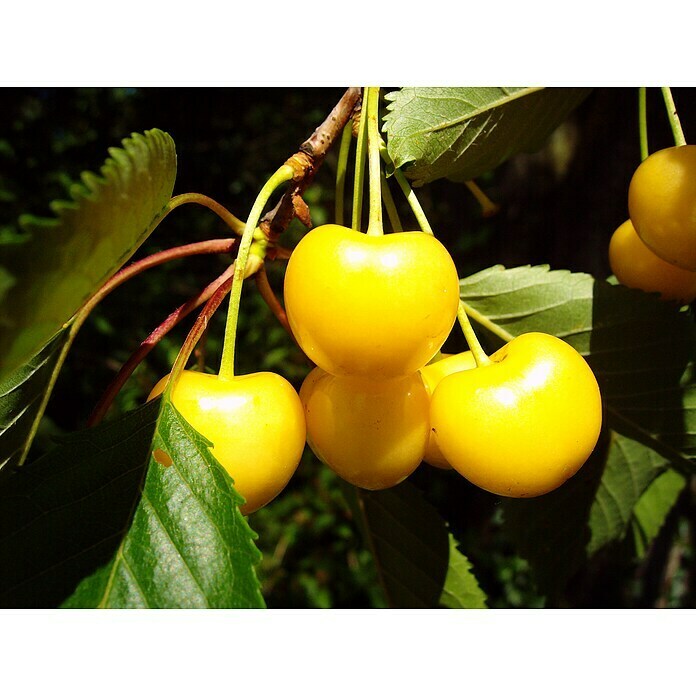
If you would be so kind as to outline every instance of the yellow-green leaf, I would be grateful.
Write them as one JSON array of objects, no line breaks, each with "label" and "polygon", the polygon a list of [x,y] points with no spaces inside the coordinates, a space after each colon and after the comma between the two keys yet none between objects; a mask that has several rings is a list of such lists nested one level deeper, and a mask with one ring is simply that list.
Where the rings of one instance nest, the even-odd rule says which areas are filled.
[{"label": "yellow-green leaf", "polygon": [[56,201],[50,205],[56,216],[47,220],[24,215],[20,221],[27,237],[21,243],[0,245],[0,381],[33,358],[67,323],[78,309],[110,276],[124,264],[151,232],[172,194],[176,173],[176,154],[173,140],[168,134],[156,129],[123,140],[123,148],[112,148],[99,176],[88,172],[82,174],[82,183],[72,187],[70,201]]}]

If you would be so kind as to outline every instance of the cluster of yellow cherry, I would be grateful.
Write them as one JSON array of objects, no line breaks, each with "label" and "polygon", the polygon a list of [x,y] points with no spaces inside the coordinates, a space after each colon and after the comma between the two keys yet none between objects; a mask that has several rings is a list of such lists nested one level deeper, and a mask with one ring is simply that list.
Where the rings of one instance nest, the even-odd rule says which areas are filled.
[{"label": "cluster of yellow cherry", "polygon": [[[438,353],[454,324],[459,308],[459,283],[456,267],[445,247],[431,235],[420,231],[372,235],[337,225],[324,225],[309,232],[294,249],[285,275],[285,300],[289,323],[300,346],[318,366],[306,377],[299,394],[280,375],[264,372],[222,379],[217,375],[183,371],[171,394],[172,402],[187,421],[213,443],[213,453],[230,474],[246,502],[241,511],[248,515],[274,498],[287,484],[297,467],[306,440],[319,459],[351,484],[373,490],[394,486],[411,474],[423,460],[440,468],[453,468],[479,487],[501,496],[534,497],[556,489],[582,466],[598,441],[602,418],[601,398],[594,374],[580,354],[562,340],[546,334],[530,333],[516,337],[489,358],[481,350],[444,357]],[[151,392],[150,399],[162,393],[166,384],[167,376]]]},{"label": "cluster of yellow cherry", "polygon": [[[476,485],[497,495],[530,498],[552,491],[577,472],[595,448],[602,424],[602,401],[595,376],[584,358],[570,345],[555,336],[534,332],[516,336],[489,358],[482,349],[460,301],[458,271],[447,249],[431,234],[426,220],[419,220],[422,231],[384,233],[382,222],[380,142],[377,119],[379,89],[368,87],[366,104],[370,194],[369,224],[366,233],[360,232],[360,202],[355,203],[352,227],[329,223],[309,231],[293,250],[285,273],[284,298],[289,325],[298,344],[317,367],[309,373],[298,394],[282,376],[266,372],[234,376],[228,362],[218,375],[184,371],[169,389],[172,403],[190,425],[211,441],[213,454],[231,476],[246,502],[240,509],[247,515],[271,501],[286,485],[297,468],[306,441],[317,457],[346,481],[371,491],[394,486],[410,475],[424,460],[436,467],[451,468]],[[439,353],[458,317],[471,350],[452,357]],[[263,205],[256,201],[245,227],[238,262],[255,226]],[[165,391],[167,376],[152,391],[150,399]],[[356,177],[355,192],[363,190]]]},{"label": "cluster of yellow cherry", "polygon": [[473,483],[498,495],[530,498],[557,488],[580,468],[595,447],[601,426],[601,399],[595,376],[580,354],[563,341],[547,334],[531,333],[518,336],[491,357],[469,351],[444,357],[438,354],[454,323],[459,309],[459,287],[456,269],[448,251],[432,236],[422,232],[403,232],[374,237],[332,224],[311,231],[295,248],[286,272],[285,299],[290,324],[301,347],[317,365],[299,390],[307,422],[307,441],[317,457],[347,481],[370,490],[393,486],[410,475],[423,460],[437,467],[456,470]]},{"label": "cluster of yellow cherry", "polygon": [[629,287],[660,293],[661,299],[689,303],[696,298],[696,145],[679,145],[654,152],[639,165],[630,182],[628,196],[629,218],[614,233],[609,244],[609,257],[611,269],[619,282]]}]

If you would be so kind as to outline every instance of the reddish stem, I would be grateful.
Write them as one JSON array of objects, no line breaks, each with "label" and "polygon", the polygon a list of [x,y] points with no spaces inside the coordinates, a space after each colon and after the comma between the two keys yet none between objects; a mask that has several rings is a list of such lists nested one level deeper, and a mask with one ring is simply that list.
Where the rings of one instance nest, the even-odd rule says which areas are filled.
[{"label": "reddish stem", "polygon": [[141,344],[121,368],[102,395],[87,421],[87,426],[91,427],[99,423],[105,416],[122,387],[137,367],[165,335],[201,304],[208,301],[219,288],[232,277],[235,266],[231,265],[217,278],[201,291],[171,313]]},{"label": "reddish stem", "polygon": [[206,348],[208,333],[207,329],[203,334],[199,342],[194,351],[194,356],[196,360],[196,369],[200,372],[205,372],[206,356]]},{"label": "reddish stem", "polygon": [[[182,345],[173,366],[170,374],[175,381],[184,369],[187,361],[208,325],[210,319],[226,297],[232,287],[236,262],[229,267],[228,271],[230,275],[225,280],[214,292],[208,300],[200,313]],[[167,387],[168,391],[172,385],[168,385]]]},{"label": "reddish stem", "polygon": [[126,275],[130,278],[140,272],[162,264],[169,261],[195,255],[226,253],[230,253],[239,240],[235,238],[222,238],[192,243],[175,247],[155,253],[139,261],[133,263],[117,272],[106,285],[119,279],[122,275]]},{"label": "reddish stem", "polygon": [[283,327],[293,340],[297,343],[291,328],[285,311],[270,285],[264,265],[254,276],[258,290],[266,303]]},{"label": "reddish stem", "polygon": [[229,253],[234,247],[238,240],[233,238],[203,241],[175,247],[148,256],[121,269],[108,280],[102,286],[88,301],[79,312],[81,315],[90,312],[104,297],[128,280],[138,275],[144,271],[172,260],[195,255],[222,253]]},{"label": "reddish stem", "polygon": [[266,255],[266,259],[271,260],[277,260],[288,261],[292,253],[292,250],[278,245],[272,245],[268,247]]},{"label": "reddish stem", "polygon": [[[360,88],[349,88],[329,115],[312,135],[288,161],[296,171],[293,187],[282,197],[275,209],[266,215],[260,226],[271,243],[268,252],[269,259],[288,260],[292,251],[279,247],[275,248],[275,241],[296,214],[301,201],[301,196],[322,163],[327,151],[350,118],[360,99]],[[218,282],[214,281],[198,296],[179,308],[148,337],[115,378],[90,418],[89,424],[93,425],[101,419],[127,378],[157,342],[179,321],[202,302],[204,294]],[[88,303],[90,309],[106,294],[141,271],[168,260],[195,253],[210,253],[217,250],[211,247],[217,240],[189,245],[155,255],[118,272]],[[231,276],[215,288],[181,348],[171,371],[172,377],[176,380],[205,329],[210,318],[222,302],[232,285]],[[244,223],[211,198],[196,193],[178,195],[172,199],[165,214],[186,203],[196,203],[207,207],[216,214],[238,235],[243,231]],[[263,297],[292,336],[285,313],[269,285],[264,273],[260,280]],[[224,240],[230,243],[228,250],[236,240]],[[228,271],[233,273],[234,263]]]}]

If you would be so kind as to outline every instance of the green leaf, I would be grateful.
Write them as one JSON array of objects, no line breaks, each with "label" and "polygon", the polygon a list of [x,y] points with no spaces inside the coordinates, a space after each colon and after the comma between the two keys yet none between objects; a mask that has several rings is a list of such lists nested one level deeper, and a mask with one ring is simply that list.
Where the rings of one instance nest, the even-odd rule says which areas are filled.
[{"label": "green leaf", "polygon": [[127,530],[144,476],[159,406],[151,403],[116,420],[66,437],[46,455],[9,475],[0,491],[0,607],[27,608],[55,608],[71,594],[81,579],[109,561]]},{"label": "green leaf", "polygon": [[395,487],[381,491],[359,491],[358,498],[364,531],[369,541],[382,583],[390,606],[401,608],[434,608],[440,606],[470,608],[485,608],[485,596],[478,587],[467,560],[454,546],[445,522],[414,486],[406,481]]},{"label": "green leaf", "polygon": [[660,301],[657,296],[596,280],[586,274],[550,270],[545,266],[506,269],[497,265],[460,281],[461,297],[471,317],[497,345],[525,332],[540,331],[556,335],[575,347],[588,361],[599,383],[609,427],[654,449],[680,467],[689,470],[693,467],[688,458],[696,457],[696,381],[693,376],[696,340],[692,315],[671,304]]},{"label": "green leaf", "polygon": [[0,472],[8,471],[23,463],[43,412],[55,378],[63,362],[64,352],[70,339],[68,330],[64,330],[55,336],[34,358],[11,374],[0,385]]},{"label": "green leaf", "polygon": [[450,533],[449,538],[449,565],[445,582],[440,599],[440,605],[445,608],[454,609],[458,608],[483,609],[487,608],[486,597],[480,588],[476,579],[472,572],[472,567],[470,562],[458,549],[454,538]]},{"label": "green leaf", "polygon": [[667,469],[668,461],[654,451],[638,442],[614,433],[596,494],[590,510],[589,527],[592,533],[586,550],[590,556],[612,542],[623,538],[629,526],[636,505],[643,494],[656,477]]},{"label": "green leaf", "polygon": [[504,503],[505,530],[519,553],[530,562],[541,591],[553,596],[562,589],[567,580],[590,558],[601,549],[624,538],[630,526],[636,505],[653,480],[667,468],[667,461],[652,450],[640,443],[613,433],[606,449],[601,445],[575,476],[558,489],[546,495],[532,499],[507,499]]},{"label": "green leaf", "polygon": [[[260,557],[253,543],[255,536],[236,506],[240,500],[228,475],[211,455],[207,441],[190,428],[168,403],[162,407],[157,400],[119,419],[66,437],[50,453],[9,475],[0,494],[0,607],[56,607],[68,599],[66,606],[226,606],[264,606],[253,566]],[[149,455],[152,450],[165,465],[170,455],[174,464],[165,466]],[[136,580],[146,594],[136,592]],[[195,576],[200,585],[190,587]]]},{"label": "green leaf", "polygon": [[35,356],[50,339],[66,325],[81,306],[135,251],[151,232],[172,194],[176,172],[176,154],[172,138],[160,130],[151,130],[124,140],[122,149],[112,148],[99,176],[88,172],[82,174],[82,182],[71,189],[72,200],[52,202],[51,207],[57,217],[45,220],[25,215],[20,221],[29,238],[23,244],[0,245],[0,379],[4,379]]},{"label": "green leaf", "polygon": [[635,506],[631,523],[636,552],[639,558],[644,556],[649,546],[658,534],[664,523],[667,516],[674,506],[686,484],[686,478],[679,473],[671,469],[666,471],[656,478],[642,495]]},{"label": "green leaf", "polygon": [[587,95],[590,90],[582,88],[488,87],[408,87],[385,95],[388,112],[384,120],[388,151],[396,166],[404,168],[406,175],[419,185],[445,177],[470,180],[496,167],[516,153],[539,149],[548,136]]},{"label": "green leaf", "polygon": [[265,607],[254,567],[261,557],[253,542],[256,537],[237,506],[244,501],[235,490],[229,476],[212,455],[209,442],[193,429],[167,400],[163,400],[152,443],[151,461],[139,503],[129,530],[121,541],[111,562],[83,581],[63,606],[67,608],[255,608]]}]

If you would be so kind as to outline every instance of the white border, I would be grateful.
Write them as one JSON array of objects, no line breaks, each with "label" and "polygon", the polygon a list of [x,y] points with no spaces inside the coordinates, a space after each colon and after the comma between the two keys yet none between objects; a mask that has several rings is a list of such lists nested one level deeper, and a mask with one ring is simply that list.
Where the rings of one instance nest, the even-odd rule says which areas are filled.
[{"label": "white border", "polygon": [[693,28],[684,5],[673,0],[662,1],[658,9],[639,0],[631,4],[591,0],[571,4],[548,0],[460,3],[432,0],[410,3],[355,2],[340,4],[316,0],[294,3],[198,1],[194,3],[130,0],[100,4],[85,0],[66,0],[60,3],[37,2],[11,3],[3,10],[3,39],[0,43],[0,84],[8,86],[334,86],[354,84],[409,85],[463,85],[522,84],[615,86],[652,85],[688,86],[696,84],[693,59]]},{"label": "white border", "polygon": [[695,617],[692,611],[570,610],[451,611],[363,610],[292,611],[0,611],[4,693],[60,693],[67,689],[72,694],[185,694],[200,693],[293,694],[331,696],[338,694],[511,694],[640,694],[679,693],[692,682],[691,636]]}]

